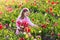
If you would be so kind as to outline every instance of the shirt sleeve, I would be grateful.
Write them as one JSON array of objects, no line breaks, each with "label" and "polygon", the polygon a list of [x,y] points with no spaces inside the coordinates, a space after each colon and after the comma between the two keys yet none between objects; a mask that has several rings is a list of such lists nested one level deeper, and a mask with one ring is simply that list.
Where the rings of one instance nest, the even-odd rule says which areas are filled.
[{"label": "shirt sleeve", "polygon": [[17,29],[20,29],[20,22],[18,18],[16,21],[16,25]]},{"label": "shirt sleeve", "polygon": [[28,24],[31,26],[35,26],[35,24],[31,22],[29,18],[27,18]]}]

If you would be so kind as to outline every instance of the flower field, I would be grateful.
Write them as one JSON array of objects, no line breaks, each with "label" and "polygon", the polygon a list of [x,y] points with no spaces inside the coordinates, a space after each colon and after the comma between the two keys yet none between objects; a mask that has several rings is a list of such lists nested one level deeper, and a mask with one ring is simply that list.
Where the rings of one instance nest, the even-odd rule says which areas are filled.
[{"label": "flower field", "polygon": [[[0,40],[60,40],[60,0],[0,0]],[[24,8],[29,8],[30,12],[30,16],[29,17],[31,21],[35,24],[39,26],[39,28],[31,27],[29,28],[31,29],[28,28],[24,30],[27,30],[27,32],[31,33],[31,37],[29,37],[29,36],[25,31],[23,34],[21,33],[18,35],[14,34],[16,33],[16,20],[18,17],[20,13],[20,11]],[[30,32],[30,30],[31,30],[31,31]]]}]

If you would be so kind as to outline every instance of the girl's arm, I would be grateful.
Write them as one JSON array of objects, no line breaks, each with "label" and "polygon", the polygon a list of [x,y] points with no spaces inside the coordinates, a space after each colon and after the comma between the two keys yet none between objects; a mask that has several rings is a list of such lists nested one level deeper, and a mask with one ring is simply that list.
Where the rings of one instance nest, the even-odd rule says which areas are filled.
[{"label": "girl's arm", "polygon": [[27,18],[28,24],[31,26],[37,26],[31,22],[29,18]]}]

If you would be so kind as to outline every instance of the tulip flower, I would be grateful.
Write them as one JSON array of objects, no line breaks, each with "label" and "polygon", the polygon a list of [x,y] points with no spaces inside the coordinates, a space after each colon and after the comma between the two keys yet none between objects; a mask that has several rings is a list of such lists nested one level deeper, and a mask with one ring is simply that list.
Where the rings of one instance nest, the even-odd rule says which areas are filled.
[{"label": "tulip flower", "polygon": [[23,5],[23,3],[20,3],[18,6],[20,9]]},{"label": "tulip flower", "polygon": [[55,16],[55,14],[51,12],[49,13],[53,16]]},{"label": "tulip flower", "polygon": [[56,22],[52,25],[54,26],[58,26],[58,23]]},{"label": "tulip flower", "polygon": [[45,24],[41,24],[42,29],[43,28],[46,28],[48,26]]},{"label": "tulip flower", "polygon": [[28,23],[25,21],[23,21],[22,24],[23,25],[21,26],[28,27]]},{"label": "tulip flower", "polygon": [[19,38],[19,40],[26,40],[23,38]]},{"label": "tulip flower", "polygon": [[36,0],[33,1],[36,2]]},{"label": "tulip flower", "polygon": [[59,1],[54,2],[57,4],[59,4]]},{"label": "tulip flower", "polygon": [[10,7],[6,7],[6,9],[8,12],[12,12],[13,10],[14,9]]},{"label": "tulip flower", "polygon": [[28,23],[25,21],[21,22],[19,21],[17,22],[19,27],[23,26],[24,27],[28,27]]},{"label": "tulip flower", "polygon": [[22,6],[23,5],[19,4],[18,7],[21,8]]},{"label": "tulip flower", "polygon": [[59,38],[60,37],[60,33],[58,33]]},{"label": "tulip flower", "polygon": [[55,4],[55,2],[52,2],[52,4]]},{"label": "tulip flower", "polygon": [[54,36],[54,32],[51,32],[51,36]]},{"label": "tulip flower", "polygon": [[51,13],[53,9],[53,8],[51,6],[49,9]]},{"label": "tulip flower", "polygon": [[50,3],[50,0],[48,0],[48,3]]},{"label": "tulip flower", "polygon": [[56,5],[56,3],[54,2],[50,3],[53,5]]},{"label": "tulip flower", "polygon": [[24,30],[25,31],[28,33],[30,32],[30,28],[29,27],[25,27]]},{"label": "tulip flower", "polygon": [[20,27],[21,23],[20,21],[17,21],[18,26]]},{"label": "tulip flower", "polygon": [[0,24],[0,30],[4,29],[3,28],[2,24]]},{"label": "tulip flower", "polygon": [[16,2],[14,1],[16,0],[12,0],[12,3]]},{"label": "tulip flower", "polygon": [[4,14],[1,12],[0,10],[0,14]]},{"label": "tulip flower", "polygon": [[36,5],[36,0],[34,0],[34,1],[33,5],[36,6],[37,4]]},{"label": "tulip flower", "polygon": [[47,0],[46,1],[46,3],[50,4],[50,0],[47,1]]},{"label": "tulip flower", "polygon": [[16,20],[12,20],[12,24],[14,21]]},{"label": "tulip flower", "polygon": [[25,0],[26,4],[29,0]]},{"label": "tulip flower", "polygon": [[49,7],[49,12],[52,16],[53,14],[53,8],[51,7]]},{"label": "tulip flower", "polygon": [[34,18],[32,18],[32,21],[34,21]]},{"label": "tulip flower", "polygon": [[46,12],[48,12],[48,9],[46,9]]},{"label": "tulip flower", "polygon": [[35,6],[36,6],[36,3],[32,4]]},{"label": "tulip flower", "polygon": [[8,0],[5,0],[5,2],[8,2]]}]

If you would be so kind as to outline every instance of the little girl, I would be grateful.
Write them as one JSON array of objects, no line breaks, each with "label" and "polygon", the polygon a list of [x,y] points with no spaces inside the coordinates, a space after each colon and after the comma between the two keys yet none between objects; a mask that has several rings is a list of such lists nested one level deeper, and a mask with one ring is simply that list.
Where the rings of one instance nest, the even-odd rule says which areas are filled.
[{"label": "little girl", "polygon": [[18,35],[20,31],[24,30],[23,31],[25,30],[23,29],[29,26],[30,26],[34,27],[32,26],[38,27],[36,25],[31,22],[28,16],[30,15],[29,9],[27,8],[23,8],[20,13],[20,14],[17,19],[16,22],[16,27],[17,27],[16,31],[16,35]]}]

